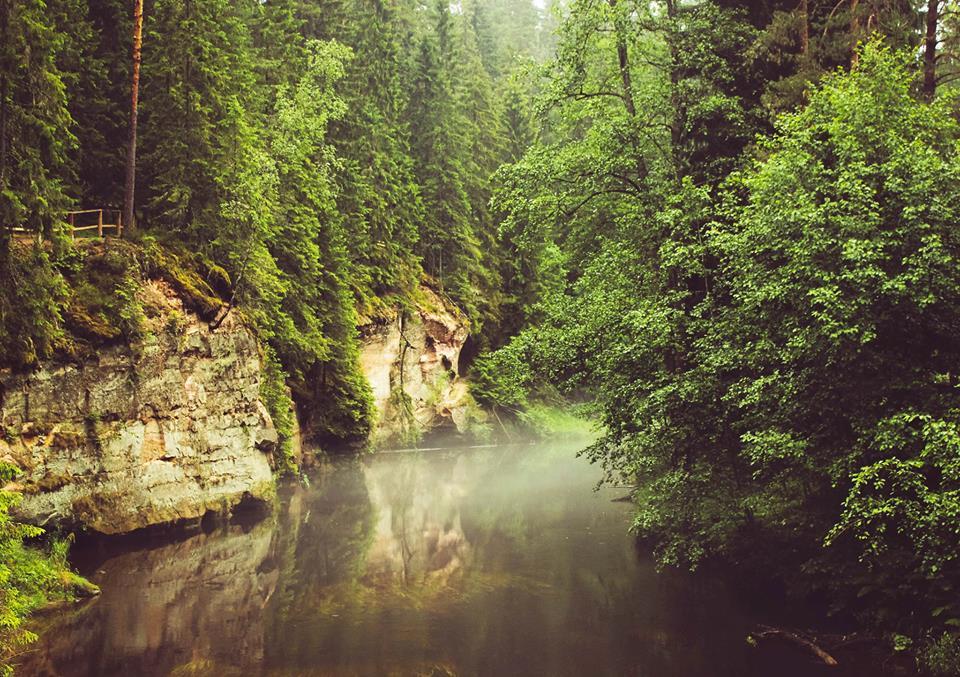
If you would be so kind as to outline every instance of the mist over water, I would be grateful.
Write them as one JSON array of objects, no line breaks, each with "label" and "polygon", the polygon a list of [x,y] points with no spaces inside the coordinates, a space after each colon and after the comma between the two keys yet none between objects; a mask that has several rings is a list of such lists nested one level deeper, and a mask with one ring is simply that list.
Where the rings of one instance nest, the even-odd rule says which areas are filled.
[{"label": "mist over water", "polygon": [[[624,489],[595,488],[600,471],[576,456],[576,444],[537,445],[387,454],[338,460],[314,476],[308,489],[293,483],[282,488],[277,513],[252,524],[234,524],[167,539],[124,539],[78,546],[74,554],[78,566],[103,588],[102,598],[44,621],[41,642],[21,665],[21,674],[90,675],[721,675],[769,674],[743,640],[750,626],[736,599],[711,577],[657,572],[628,534],[632,505],[612,500],[624,495]],[[815,674],[793,655],[792,674]]]}]

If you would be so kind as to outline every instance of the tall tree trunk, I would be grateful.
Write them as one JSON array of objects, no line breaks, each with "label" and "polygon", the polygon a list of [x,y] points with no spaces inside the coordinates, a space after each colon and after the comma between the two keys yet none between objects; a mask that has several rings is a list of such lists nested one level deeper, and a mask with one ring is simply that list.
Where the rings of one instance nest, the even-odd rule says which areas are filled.
[{"label": "tall tree trunk", "polygon": [[939,0],[929,0],[926,15],[925,47],[924,54],[924,69],[923,92],[927,100],[932,100],[936,92],[936,71],[937,33],[939,13]]},{"label": "tall tree trunk", "polygon": [[801,54],[805,56],[808,54],[809,48],[809,0],[801,0],[799,10],[800,10],[801,28]]},{"label": "tall tree trunk", "polygon": [[[632,85],[632,79],[630,71],[628,50],[625,36],[619,22],[615,20],[616,43],[624,103],[628,114],[632,118],[636,118],[636,111]],[[618,0],[609,0],[609,4],[611,8],[615,8]]]},{"label": "tall tree trunk", "polygon": [[[8,67],[6,56],[3,52],[9,41],[9,21],[10,7],[9,0],[0,0],[0,190],[5,189],[7,180],[9,158],[8,135],[9,101],[9,90]],[[18,224],[12,223],[0,223],[0,241],[3,245],[4,251],[12,233],[12,229]]]},{"label": "tall tree trunk", "polygon": [[[620,21],[614,15],[614,27],[616,38],[616,44],[621,83],[622,95],[626,112],[631,119],[636,122],[637,114],[633,91],[627,39],[624,27]],[[634,150],[637,154],[636,169],[638,178],[642,180],[647,176],[648,170],[646,162],[636,145],[634,140]],[[616,8],[617,0],[608,0],[611,10]]]},{"label": "tall tree trunk", "polygon": [[123,212],[123,222],[126,228],[133,228],[134,222],[136,157],[138,106],[141,59],[143,14],[143,0],[134,0],[134,19],[132,56],[133,66],[131,88],[131,101],[126,169]]},{"label": "tall tree trunk", "polygon": [[856,68],[859,62],[859,58],[858,43],[860,31],[859,7],[859,0],[850,0],[850,23],[851,53],[851,69]]}]

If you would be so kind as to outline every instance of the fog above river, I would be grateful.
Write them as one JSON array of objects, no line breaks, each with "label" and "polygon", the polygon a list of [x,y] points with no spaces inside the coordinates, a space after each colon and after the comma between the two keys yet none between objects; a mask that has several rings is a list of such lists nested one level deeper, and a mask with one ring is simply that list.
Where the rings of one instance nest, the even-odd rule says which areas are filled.
[{"label": "fog above river", "polygon": [[75,554],[79,567],[104,589],[102,597],[79,609],[47,620],[38,648],[25,657],[20,674],[83,675],[719,675],[762,674],[744,640],[749,625],[732,597],[711,577],[657,573],[627,533],[632,506],[612,500],[624,495],[623,489],[595,488],[600,471],[576,456],[576,445],[542,445],[390,454],[336,461],[313,476],[308,488],[293,483],[281,489],[279,510],[260,521],[177,535],[158,547],[136,538],[80,546]]}]

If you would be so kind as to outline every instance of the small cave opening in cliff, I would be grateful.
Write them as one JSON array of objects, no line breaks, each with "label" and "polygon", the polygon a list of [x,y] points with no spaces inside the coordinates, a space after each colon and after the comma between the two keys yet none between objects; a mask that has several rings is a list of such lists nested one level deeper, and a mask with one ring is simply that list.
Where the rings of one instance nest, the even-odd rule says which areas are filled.
[{"label": "small cave opening in cliff", "polygon": [[459,376],[463,377],[467,376],[472,365],[480,351],[478,343],[472,335],[468,335],[461,348],[458,361]]}]

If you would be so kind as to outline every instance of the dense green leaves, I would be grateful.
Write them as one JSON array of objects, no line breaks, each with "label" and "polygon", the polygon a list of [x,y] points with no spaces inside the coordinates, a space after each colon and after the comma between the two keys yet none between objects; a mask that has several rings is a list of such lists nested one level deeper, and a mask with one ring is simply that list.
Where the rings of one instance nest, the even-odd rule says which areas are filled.
[{"label": "dense green leaves", "polygon": [[[874,16],[890,37],[867,44],[850,72],[821,75],[828,65],[851,61],[833,24],[793,60],[780,57],[801,45],[774,41],[801,36],[794,16],[743,12],[731,3],[653,4],[574,2],[560,32],[557,58],[547,68],[540,104],[548,122],[539,140],[520,160],[501,169],[494,204],[507,215],[501,228],[532,266],[527,286],[562,275],[524,306],[533,322],[504,348],[480,359],[474,369],[478,396],[495,405],[522,409],[546,384],[560,384],[573,397],[593,397],[606,433],[587,453],[615,477],[638,483],[636,530],[651,541],[662,563],[690,566],[719,557],[790,576],[796,589],[828,588],[838,609],[859,614],[885,629],[908,633],[949,630],[944,619],[953,617],[960,545],[956,365],[960,359],[960,239],[960,133],[949,96],[921,103],[911,57],[884,46],[917,40],[887,7]],[[771,111],[799,105],[795,113],[772,118]],[[802,79],[801,95],[790,99],[787,90]],[[834,21],[813,13],[814,26]]]},{"label": "dense green leaves", "polygon": [[[72,598],[78,590],[88,594],[96,588],[71,571],[66,563],[67,541],[52,541],[46,552],[23,543],[44,533],[41,528],[18,523],[11,518],[10,512],[20,500],[20,493],[4,488],[0,490],[0,675],[12,675],[14,658],[37,636],[24,626],[27,614],[49,601]],[[0,466],[0,482],[5,486],[16,476],[15,468],[4,462]]]}]

